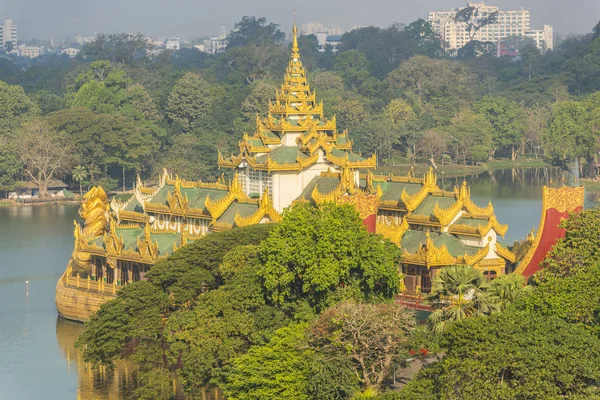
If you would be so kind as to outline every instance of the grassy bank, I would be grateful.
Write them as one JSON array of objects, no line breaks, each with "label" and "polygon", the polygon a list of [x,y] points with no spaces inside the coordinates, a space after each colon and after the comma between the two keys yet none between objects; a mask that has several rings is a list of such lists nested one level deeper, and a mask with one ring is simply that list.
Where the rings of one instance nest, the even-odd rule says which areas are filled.
[{"label": "grassy bank", "polygon": [[598,180],[585,179],[581,179],[580,182],[585,188],[586,192],[591,193],[596,193],[600,194],[600,181]]}]

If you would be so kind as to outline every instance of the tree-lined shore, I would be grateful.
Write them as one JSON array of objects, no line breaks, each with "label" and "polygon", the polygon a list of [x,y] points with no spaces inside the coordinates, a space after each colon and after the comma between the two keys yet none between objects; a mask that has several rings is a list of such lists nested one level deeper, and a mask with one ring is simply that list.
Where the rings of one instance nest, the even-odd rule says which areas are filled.
[{"label": "tree-lined shore", "polygon": [[[244,132],[253,133],[256,115],[266,116],[269,99],[273,98],[289,57],[289,47],[279,26],[262,18],[244,17],[236,26],[225,52],[214,56],[188,48],[147,57],[147,44],[143,35],[102,35],[84,46],[76,59],[51,54],[28,62],[27,68],[17,68],[9,59],[0,60],[0,190],[12,190],[19,180],[38,182],[42,191],[47,180],[59,177],[74,187],[100,185],[108,189],[131,188],[137,174],[152,180],[164,167],[186,179],[215,179],[220,175],[215,162],[217,152],[231,154]],[[349,130],[356,150],[366,155],[377,153],[380,166],[393,165],[399,157],[411,164],[456,165],[476,166],[500,158],[516,161],[542,159],[559,167],[576,161],[582,178],[597,178],[599,149],[600,29],[597,25],[590,34],[565,37],[552,50],[542,53],[530,42],[519,43],[519,57],[495,57],[479,45],[452,58],[444,52],[444,46],[424,20],[384,28],[366,27],[343,34],[337,53],[328,47],[321,53],[315,36],[299,37],[301,57],[318,98],[324,100],[326,115],[336,115],[339,128]]]}]

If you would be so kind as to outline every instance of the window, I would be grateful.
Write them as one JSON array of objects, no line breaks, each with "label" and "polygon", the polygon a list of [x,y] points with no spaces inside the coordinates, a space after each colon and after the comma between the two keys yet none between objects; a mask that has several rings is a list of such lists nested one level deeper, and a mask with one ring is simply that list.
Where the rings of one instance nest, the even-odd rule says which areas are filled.
[{"label": "window", "polygon": [[268,172],[264,171],[256,171],[249,167],[240,173],[240,179],[243,185],[244,191],[247,195],[262,195],[262,194],[267,186],[270,194],[272,192],[272,177]]}]

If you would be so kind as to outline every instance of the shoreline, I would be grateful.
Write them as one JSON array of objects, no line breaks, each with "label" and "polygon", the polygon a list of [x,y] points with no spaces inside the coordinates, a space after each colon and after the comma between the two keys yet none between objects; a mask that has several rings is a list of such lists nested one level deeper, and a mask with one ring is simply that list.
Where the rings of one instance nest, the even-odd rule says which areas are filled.
[{"label": "shoreline", "polygon": [[80,204],[80,199],[76,199],[62,200],[57,200],[55,199],[38,201],[24,202],[19,202],[13,199],[6,199],[0,200],[0,207],[20,206],[41,206],[51,204]]}]

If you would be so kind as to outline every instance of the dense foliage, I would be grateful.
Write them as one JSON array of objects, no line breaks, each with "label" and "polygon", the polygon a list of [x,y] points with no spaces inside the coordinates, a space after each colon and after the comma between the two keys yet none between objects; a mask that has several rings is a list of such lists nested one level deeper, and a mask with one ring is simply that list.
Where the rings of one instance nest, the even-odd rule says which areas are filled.
[{"label": "dense foliage", "polygon": [[[458,59],[452,59],[427,22],[421,19],[405,26],[395,25],[386,28],[364,27],[344,34],[336,54],[330,48],[320,49],[315,36],[299,37],[301,55],[319,99],[325,100],[325,113],[336,114],[340,129],[350,129],[357,150],[366,155],[376,152],[382,164],[402,157],[440,162],[477,163],[496,157],[542,156],[559,165],[578,160],[582,175],[596,177],[599,142],[600,39],[594,34],[567,37],[556,43],[554,50],[542,53],[529,43],[518,44],[520,58],[493,57],[487,45],[472,42],[458,53]],[[212,56],[189,48],[150,55],[142,35],[121,34],[99,35],[96,40],[85,45],[76,60],[50,55],[20,64],[21,60],[0,59],[0,189],[12,189],[28,165],[15,156],[14,132],[26,120],[40,115],[59,130],[64,129],[75,146],[70,163],[57,171],[66,182],[81,182],[83,187],[100,184],[109,189],[132,186],[136,173],[151,179],[165,167],[184,178],[210,180],[219,176],[215,168],[217,151],[227,154],[236,149],[243,132],[252,132],[256,113],[265,117],[269,99],[273,99],[290,54],[279,26],[263,18],[245,17],[234,26],[226,52]],[[72,173],[77,166],[86,168],[87,177],[78,181]],[[95,151],[79,145],[89,137]]]},{"label": "dense foliage", "polygon": [[581,327],[569,324],[555,317],[546,317],[538,314],[510,311],[489,316],[467,319],[452,326],[445,335],[443,345],[448,349],[442,361],[424,369],[415,380],[410,382],[401,393],[400,399],[489,399],[576,398],[591,398],[600,394],[597,383],[600,378],[600,339]]},{"label": "dense foliage", "polygon": [[[132,283],[120,291],[117,299],[107,302],[87,324],[87,329],[78,342],[85,347],[85,359],[95,363],[110,364],[116,359],[127,358],[141,364],[142,385],[157,384],[157,391],[162,387],[158,378],[175,370],[188,393],[200,393],[203,387],[212,384],[223,386],[235,398],[281,398],[282,393],[303,393],[298,398],[346,399],[362,388],[378,389],[402,357],[406,357],[415,318],[401,306],[348,303],[344,306],[335,306],[339,301],[385,302],[390,300],[399,290],[399,250],[387,240],[367,232],[354,207],[326,205],[322,207],[300,204],[285,212],[282,223],[251,226],[212,234],[179,250],[153,267],[147,274],[149,281]],[[352,345],[351,338],[358,325],[369,326],[369,334]],[[265,284],[270,280],[284,279],[290,276],[289,286]],[[276,287],[287,287],[284,296],[274,296]],[[377,356],[368,356],[368,349],[379,347]],[[281,380],[266,379],[270,374],[281,374]],[[357,350],[347,355],[344,349],[351,345]],[[322,310],[321,319],[314,320]]]}]

